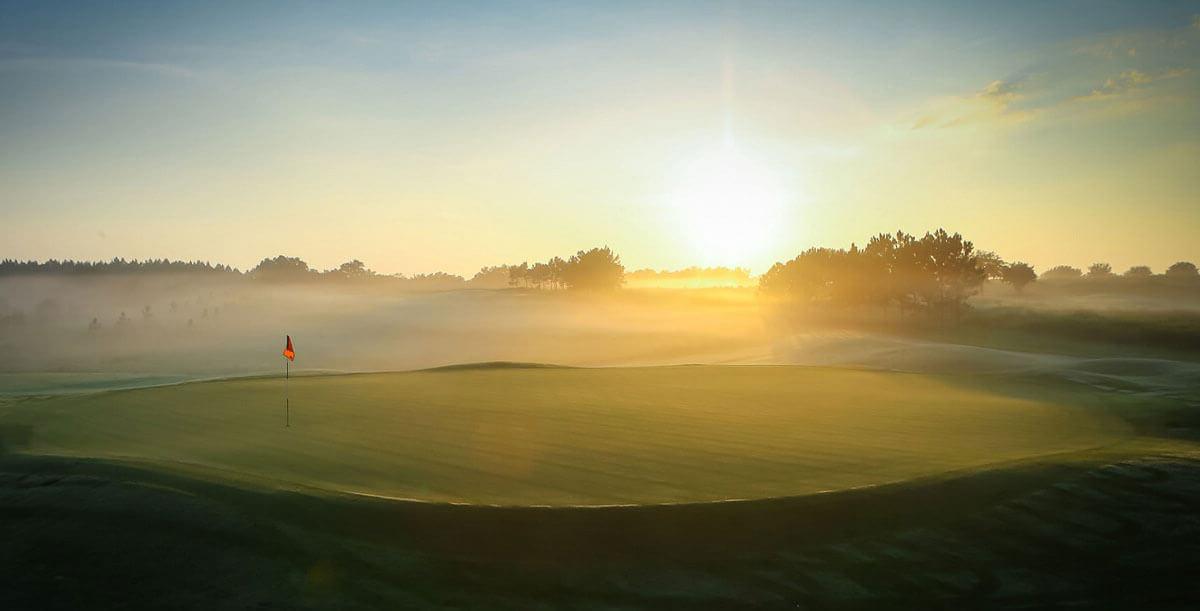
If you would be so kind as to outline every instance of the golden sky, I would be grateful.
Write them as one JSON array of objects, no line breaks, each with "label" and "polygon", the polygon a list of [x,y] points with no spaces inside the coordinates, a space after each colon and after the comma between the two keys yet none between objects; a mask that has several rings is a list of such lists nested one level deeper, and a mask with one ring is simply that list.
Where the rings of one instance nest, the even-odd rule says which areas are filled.
[{"label": "golden sky", "polygon": [[194,7],[183,4],[104,10],[89,5],[10,4],[0,26],[0,258],[159,258],[208,259],[245,268],[275,253],[299,256],[322,269],[356,257],[381,272],[472,272],[483,265],[541,259],[607,243],[633,268],[744,264],[757,272],[812,245],[843,246],[882,231],[950,228],[1007,257],[1046,266],[1108,261],[1116,268],[1200,258],[1200,8],[1194,3],[1004,3],[978,7],[939,2],[795,5],[693,2],[676,4],[603,3],[594,8],[522,3],[424,8],[293,3]]}]

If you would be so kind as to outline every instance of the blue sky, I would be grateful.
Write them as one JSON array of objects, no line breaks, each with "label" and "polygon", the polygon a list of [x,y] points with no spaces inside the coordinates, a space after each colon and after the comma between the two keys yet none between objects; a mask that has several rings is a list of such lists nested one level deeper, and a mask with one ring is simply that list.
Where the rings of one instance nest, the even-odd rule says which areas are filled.
[{"label": "blue sky", "polygon": [[[972,3],[509,3],[94,3],[0,2],[0,161],[1,256],[28,258],[176,257],[213,259],[244,267],[277,252],[299,255],[324,268],[356,256],[382,272],[470,271],[482,265],[550,256],[610,243],[635,267],[733,263],[760,270],[811,245],[843,245],[881,231],[948,226],[1009,257],[1046,265],[1106,260],[1117,266],[1200,258],[1198,182],[1200,3],[1032,2]],[[743,169],[726,199],[703,197],[692,167],[733,146]],[[710,230],[749,218],[762,227],[741,226],[726,237]]]}]

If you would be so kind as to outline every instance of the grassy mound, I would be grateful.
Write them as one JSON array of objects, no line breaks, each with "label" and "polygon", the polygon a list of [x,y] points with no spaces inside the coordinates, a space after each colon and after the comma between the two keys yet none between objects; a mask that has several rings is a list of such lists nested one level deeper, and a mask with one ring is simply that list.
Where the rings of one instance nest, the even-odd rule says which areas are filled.
[{"label": "grassy mound", "polygon": [[789,496],[879,484],[1109,443],[1127,434],[1123,423],[1087,410],[987,393],[932,376],[818,368],[694,366],[622,369],[490,368],[295,378],[290,381],[291,428],[284,428],[284,380],[267,378],[218,381],[16,402],[0,409],[0,423],[28,429],[29,452],[133,459],[168,465],[198,465],[303,486],[430,501],[517,505],[664,503]]}]

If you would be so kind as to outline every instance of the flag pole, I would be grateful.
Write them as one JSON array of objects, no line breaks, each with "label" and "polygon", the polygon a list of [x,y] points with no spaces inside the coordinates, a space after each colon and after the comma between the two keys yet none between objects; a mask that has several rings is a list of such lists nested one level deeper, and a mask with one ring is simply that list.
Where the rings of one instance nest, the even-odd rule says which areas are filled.
[{"label": "flag pole", "polygon": [[287,335],[285,347],[282,353],[285,358],[285,428],[290,428],[290,399],[289,395],[290,377],[290,362],[294,359],[295,353],[290,335]]}]

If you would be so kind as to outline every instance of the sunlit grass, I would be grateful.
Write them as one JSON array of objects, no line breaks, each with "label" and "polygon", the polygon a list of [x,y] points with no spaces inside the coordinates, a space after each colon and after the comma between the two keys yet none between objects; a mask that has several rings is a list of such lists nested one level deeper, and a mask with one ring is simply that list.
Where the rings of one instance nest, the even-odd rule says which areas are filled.
[{"label": "sunlit grass", "polygon": [[273,378],[200,383],[17,403],[6,410],[5,422],[31,424],[34,452],[113,457],[208,466],[307,486],[434,501],[511,504],[592,504],[678,502],[783,496],[883,483],[1112,442],[1126,433],[1122,423],[1081,409],[991,394],[928,376],[816,368],[699,366],[687,367],[595,369],[486,369],[292,378],[290,383],[291,428],[284,428],[284,383]]}]

